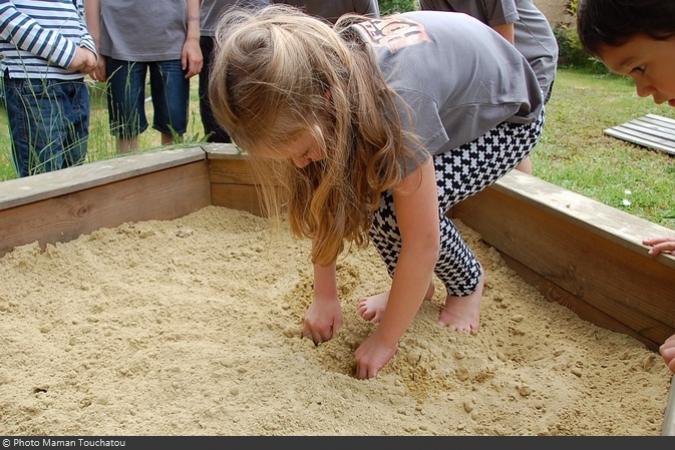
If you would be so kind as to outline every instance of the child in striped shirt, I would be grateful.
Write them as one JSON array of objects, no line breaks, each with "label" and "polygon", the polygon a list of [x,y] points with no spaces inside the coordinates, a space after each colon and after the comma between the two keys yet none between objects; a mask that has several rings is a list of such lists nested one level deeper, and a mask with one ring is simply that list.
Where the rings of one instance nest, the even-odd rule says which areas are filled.
[{"label": "child in striped shirt", "polygon": [[84,75],[94,70],[96,63],[96,48],[84,22],[82,0],[0,0],[0,52],[2,59],[3,82],[12,139],[12,155],[17,175],[21,177],[59,169],[82,163],[86,157],[89,115],[89,99],[86,86],[83,81]]}]

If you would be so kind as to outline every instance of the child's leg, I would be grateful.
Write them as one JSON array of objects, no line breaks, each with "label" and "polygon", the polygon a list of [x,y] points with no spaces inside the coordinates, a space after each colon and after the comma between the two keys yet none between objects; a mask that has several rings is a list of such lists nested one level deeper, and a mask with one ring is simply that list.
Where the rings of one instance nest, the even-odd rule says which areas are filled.
[{"label": "child's leg", "polygon": [[167,61],[154,62],[150,64],[150,79],[154,110],[153,127],[162,134],[162,144],[169,144],[180,141],[187,128],[187,121],[189,97],[189,80],[185,79],[185,72],[182,68],[180,59]]},{"label": "child's leg", "polygon": [[[469,331],[478,329],[479,304],[482,293],[483,280],[480,265],[451,222],[446,216],[447,210],[456,203],[484,189],[516,166],[523,158],[527,156],[538,140],[543,122],[543,115],[537,122],[524,125],[502,124],[474,141],[434,158],[441,223],[441,249],[435,272],[443,282],[447,290],[446,304],[439,317],[441,323],[455,329]],[[393,205],[393,196],[389,193],[384,193],[380,207],[376,213],[370,232],[371,239],[388,268],[389,274],[393,276],[400,251],[401,243]],[[364,299],[359,305],[359,311],[366,320],[377,320],[385,309],[388,297],[386,293]]]},{"label": "child's leg", "polygon": [[117,151],[122,154],[138,148],[138,135],[147,129],[147,122],[144,103],[145,91],[145,80],[147,69],[147,64],[142,62],[123,61],[110,58],[106,58],[108,78],[107,83],[109,120],[111,133],[117,138]]},{"label": "child's leg", "polygon": [[503,123],[479,138],[447,153],[437,155],[434,160],[438,191],[441,222],[441,250],[439,260],[435,268],[435,273],[443,282],[447,290],[446,303],[439,317],[439,323],[459,330],[476,331],[479,324],[479,305],[482,294],[484,279],[479,263],[465,243],[446,214],[449,209],[459,202],[483,190],[511,170],[528,155],[538,141],[543,125],[543,112],[538,120],[530,124],[519,124]]},{"label": "child's leg", "polygon": [[[393,204],[393,195],[389,192],[385,192],[382,196],[380,206],[375,215],[373,223],[369,232],[371,240],[385,263],[390,276],[393,277],[401,247],[401,239]],[[389,291],[362,299],[359,303],[357,309],[363,319],[378,323],[386,307],[389,295]],[[434,287],[431,282],[425,295],[425,299],[431,299],[434,294]]]},{"label": "child's leg", "polygon": [[22,177],[57,170],[63,168],[64,156],[64,138],[67,132],[67,117],[65,117],[64,105],[67,100],[59,86],[60,80],[38,79],[29,79],[13,80],[6,77],[6,98],[9,124],[12,136],[13,156],[18,175]]},{"label": "child's leg", "polygon": [[64,107],[65,115],[64,119],[68,124],[68,128],[63,146],[65,150],[64,167],[68,167],[83,164],[86,158],[87,149],[89,118],[89,94],[85,83],[81,81],[74,81],[60,83],[60,87],[64,91],[66,100]]}]

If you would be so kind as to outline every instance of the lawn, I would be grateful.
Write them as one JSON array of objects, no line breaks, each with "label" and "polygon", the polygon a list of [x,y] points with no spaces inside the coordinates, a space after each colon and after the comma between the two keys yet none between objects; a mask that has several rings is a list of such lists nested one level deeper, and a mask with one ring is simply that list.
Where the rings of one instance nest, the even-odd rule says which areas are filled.
[{"label": "lawn", "polygon": [[597,75],[571,70],[560,70],[554,88],[554,94],[548,105],[544,137],[533,153],[534,174],[540,178],[675,230],[675,158],[659,152],[649,150],[603,135],[602,130],[648,113],[652,113],[675,118],[675,109],[668,106],[657,106],[650,99],[637,97],[632,81],[609,75]]},{"label": "lawn", "polygon": [[[602,130],[648,113],[653,113],[675,118],[675,108],[654,105],[651,100],[637,97],[631,81],[607,75],[600,75],[561,68],[547,110],[547,122],[542,140],[533,153],[535,176],[675,230],[675,158],[626,143],[603,135]],[[88,159],[92,161],[115,157],[114,142],[109,133],[105,98],[99,86],[92,88],[92,110]],[[5,111],[0,114],[0,181],[15,177],[9,154],[10,142]],[[198,142],[204,137],[198,115],[197,82],[192,80],[191,117],[185,139],[187,146]],[[141,137],[141,147],[148,150],[159,147],[159,133],[149,129]],[[152,113],[151,103],[146,104],[150,124]]]}]

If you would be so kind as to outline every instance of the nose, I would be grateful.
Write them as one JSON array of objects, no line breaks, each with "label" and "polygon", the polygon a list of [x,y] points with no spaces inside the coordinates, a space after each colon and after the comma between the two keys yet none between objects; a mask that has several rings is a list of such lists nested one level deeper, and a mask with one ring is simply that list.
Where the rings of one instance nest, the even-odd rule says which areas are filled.
[{"label": "nose", "polygon": [[651,84],[644,81],[636,81],[636,91],[638,96],[642,97],[646,97],[653,94],[656,90],[655,89]]}]

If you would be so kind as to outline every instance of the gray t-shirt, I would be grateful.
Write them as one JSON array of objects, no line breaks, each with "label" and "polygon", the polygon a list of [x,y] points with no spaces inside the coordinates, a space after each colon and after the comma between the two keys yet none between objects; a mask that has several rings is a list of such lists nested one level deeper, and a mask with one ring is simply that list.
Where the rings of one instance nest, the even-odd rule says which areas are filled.
[{"label": "gray t-shirt", "polygon": [[400,111],[405,128],[418,136],[422,145],[413,146],[415,160],[404,162],[405,172],[409,172],[431,155],[445,152],[474,140],[503,122],[532,123],[542,110],[542,94],[535,75],[525,58],[515,48],[492,29],[468,15],[429,11],[417,11],[360,23],[353,26],[373,48],[379,65],[389,86],[396,91],[409,108],[401,105]]},{"label": "gray t-shirt", "polygon": [[200,8],[201,24],[201,36],[214,36],[220,18],[230,7],[245,7],[258,8],[263,7],[269,4],[269,0],[203,0]]},{"label": "gray t-shirt", "polygon": [[332,0],[328,1],[324,0],[275,0],[274,3],[282,3],[291,5],[303,9],[307,14],[324,18],[334,23],[341,16],[345,14],[352,13],[374,17],[380,17],[378,1],[374,0]]},{"label": "gray t-shirt", "polygon": [[128,0],[102,0],[100,4],[101,24],[101,54],[120,60],[141,62],[175,60],[180,58],[186,35],[186,0],[154,0],[150,1]]},{"label": "gray t-shirt", "polygon": [[536,74],[543,92],[547,94],[555,78],[558,55],[558,46],[548,21],[541,11],[535,6],[532,0],[420,0],[420,6],[424,10],[454,11],[468,14],[493,27],[510,23],[514,23],[515,40],[514,45],[526,57]]}]

